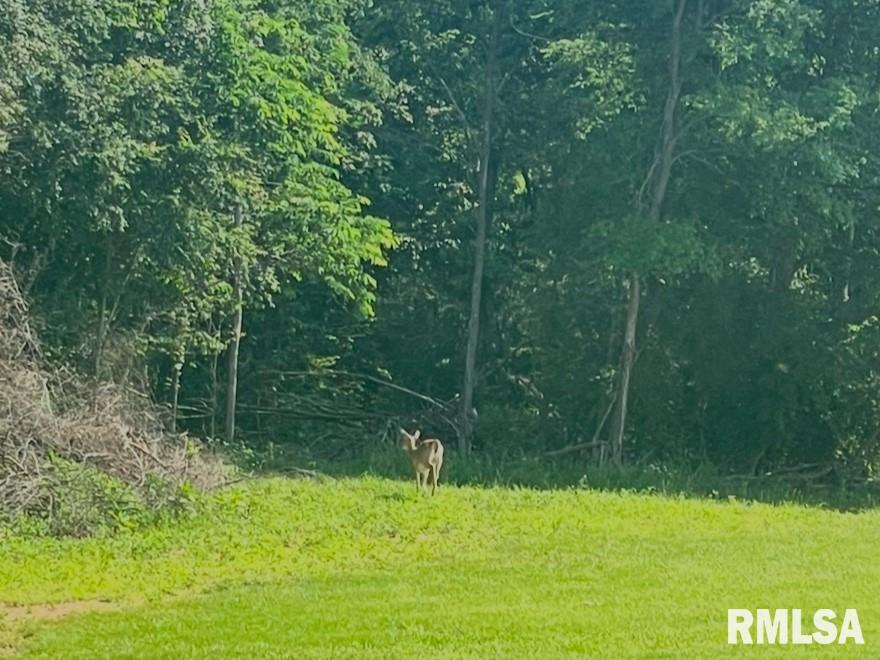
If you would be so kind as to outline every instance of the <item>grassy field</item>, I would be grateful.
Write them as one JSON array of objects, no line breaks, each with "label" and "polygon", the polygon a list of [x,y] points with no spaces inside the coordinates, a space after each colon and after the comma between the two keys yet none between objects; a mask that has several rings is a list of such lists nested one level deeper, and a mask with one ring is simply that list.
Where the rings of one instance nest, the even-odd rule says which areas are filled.
[{"label": "grassy field", "polygon": [[[188,520],[111,537],[80,540],[25,539],[0,532],[0,633],[0,654],[49,658],[490,658],[570,658],[880,657],[880,512],[842,513],[798,506],[775,506],[590,491],[448,487],[436,498],[418,497],[410,483],[363,477],[323,482],[266,478],[216,493]],[[729,647],[726,642],[726,612],[728,607],[858,610],[866,645],[791,647]]]}]

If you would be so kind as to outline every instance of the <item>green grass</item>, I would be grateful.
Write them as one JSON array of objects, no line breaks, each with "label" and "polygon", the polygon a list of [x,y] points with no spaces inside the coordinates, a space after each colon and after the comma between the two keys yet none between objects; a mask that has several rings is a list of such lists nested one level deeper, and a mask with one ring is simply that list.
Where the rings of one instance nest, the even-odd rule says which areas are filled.
[{"label": "green grass", "polygon": [[[103,599],[119,603],[119,611],[76,615],[55,622],[35,621],[0,629],[0,639],[26,657],[71,658],[405,658],[425,656],[436,658],[571,658],[880,657],[880,575],[880,512],[843,513],[799,506],[775,506],[591,491],[448,487],[436,498],[417,497],[412,484],[365,477],[323,482],[265,479],[212,495],[199,514],[188,520],[108,538],[53,540],[0,536],[0,603],[14,604]],[[726,611],[730,607],[858,609],[866,646],[730,647],[726,644]]]},{"label": "green grass", "polygon": [[[463,486],[481,486],[490,485],[547,489],[568,489],[574,487],[588,487],[595,490],[634,490],[655,494],[725,500],[731,497],[774,504],[795,503],[852,511],[880,508],[880,483],[848,480],[845,475],[836,473],[821,480],[805,480],[796,473],[780,476],[723,474],[709,464],[683,459],[668,462],[599,467],[585,462],[582,457],[538,457],[499,451],[482,451],[462,460],[452,460],[444,466],[443,479],[447,483]],[[369,474],[397,479],[404,469],[400,449],[395,445],[382,444],[377,446],[358,447],[355,455],[326,459],[300,448],[271,445],[272,451],[265,449],[252,453],[249,460],[240,462],[242,467],[263,472],[277,470],[282,472],[291,466],[306,467],[340,478]]]}]

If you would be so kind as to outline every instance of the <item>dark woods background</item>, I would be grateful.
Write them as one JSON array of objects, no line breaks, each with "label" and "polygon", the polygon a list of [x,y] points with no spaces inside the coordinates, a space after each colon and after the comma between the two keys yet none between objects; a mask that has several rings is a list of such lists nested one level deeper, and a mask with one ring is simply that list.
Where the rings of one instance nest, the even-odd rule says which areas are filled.
[{"label": "dark woods background", "polygon": [[[748,477],[770,473],[838,483],[870,480],[880,460],[878,369],[880,62],[880,5],[874,0],[385,1],[351,0],[114,0],[106,2],[0,0],[0,231],[51,357],[98,378],[134,383],[168,406],[169,424],[222,442],[258,462],[284,454],[298,461],[359,459],[394,446],[396,425],[417,426],[476,458],[561,460],[566,466],[674,464]],[[234,437],[229,438],[230,371],[238,378]],[[235,353],[237,309],[244,329]]]}]

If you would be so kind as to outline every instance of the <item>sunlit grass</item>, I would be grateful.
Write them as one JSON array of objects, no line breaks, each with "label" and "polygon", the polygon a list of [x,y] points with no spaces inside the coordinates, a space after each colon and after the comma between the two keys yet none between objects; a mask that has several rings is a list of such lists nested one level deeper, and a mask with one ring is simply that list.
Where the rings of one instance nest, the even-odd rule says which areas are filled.
[{"label": "sunlit grass", "polygon": [[[121,610],[70,617],[57,622],[31,622],[4,633],[25,655],[56,658],[166,657],[170,658],[395,657],[630,657],[683,658],[820,656],[825,657],[877,657],[880,653],[880,602],[876,556],[880,541],[880,513],[847,514],[795,506],[752,505],[575,490],[445,488],[437,498],[419,497],[411,484],[366,478],[319,483],[278,479],[260,481],[213,495],[196,517],[167,526],[106,539],[64,540],[6,538],[0,542],[0,603],[34,603],[102,599],[118,602]],[[867,644],[863,647],[727,647],[726,608],[857,608]]]}]

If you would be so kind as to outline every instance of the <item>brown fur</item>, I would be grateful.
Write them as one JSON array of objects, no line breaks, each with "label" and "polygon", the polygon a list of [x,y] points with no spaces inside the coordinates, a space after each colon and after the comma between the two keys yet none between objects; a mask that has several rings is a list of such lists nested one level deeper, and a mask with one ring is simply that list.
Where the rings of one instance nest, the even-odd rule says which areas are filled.
[{"label": "brown fur", "polygon": [[400,428],[401,448],[408,456],[415,476],[418,490],[421,491],[429,482],[431,486],[431,494],[434,495],[438,486],[439,474],[442,467],[444,450],[442,443],[436,439],[430,439],[420,440],[420,431],[411,434]]}]

